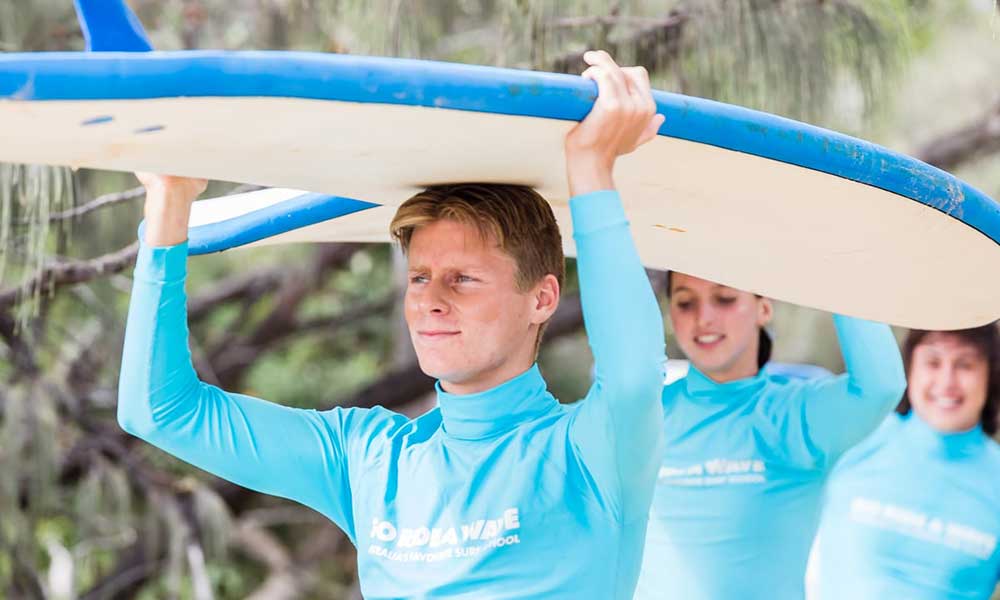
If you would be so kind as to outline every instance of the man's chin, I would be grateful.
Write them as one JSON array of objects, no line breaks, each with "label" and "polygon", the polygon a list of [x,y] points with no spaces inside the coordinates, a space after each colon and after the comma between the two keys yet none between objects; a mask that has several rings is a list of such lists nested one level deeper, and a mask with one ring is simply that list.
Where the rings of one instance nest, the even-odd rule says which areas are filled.
[{"label": "man's chin", "polygon": [[424,374],[432,378],[448,383],[460,384],[469,378],[463,371],[448,363],[439,359],[421,359],[418,354],[418,363],[421,370]]}]

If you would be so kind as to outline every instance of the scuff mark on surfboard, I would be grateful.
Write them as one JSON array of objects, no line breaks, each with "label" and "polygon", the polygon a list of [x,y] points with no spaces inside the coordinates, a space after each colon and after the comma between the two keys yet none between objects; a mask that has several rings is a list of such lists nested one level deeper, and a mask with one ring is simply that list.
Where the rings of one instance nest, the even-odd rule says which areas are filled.
[{"label": "scuff mark on surfboard", "polygon": [[[132,145],[120,143],[109,143],[103,150],[103,155],[113,160],[119,159],[125,152],[131,148]],[[79,161],[82,163],[85,161]]]},{"label": "scuff mark on surfboard", "polygon": [[541,96],[544,90],[538,83],[533,83],[526,86],[522,86],[518,84],[509,84],[507,87],[508,94],[512,97],[516,97],[525,94],[532,96]]},{"label": "scuff mark on surfboard", "polygon": [[[800,144],[804,142],[804,137],[801,132],[791,131],[787,131],[777,130],[776,132],[779,138],[795,143]],[[766,131],[763,133],[766,135],[770,132]]]},{"label": "scuff mark on surfboard", "polygon": [[881,174],[895,177],[906,182],[904,192],[914,194],[921,189],[931,189],[935,191],[934,195],[926,198],[926,204],[956,218],[962,219],[964,215],[965,190],[960,183],[943,173],[939,175],[930,174],[925,170],[901,163],[893,164],[883,158],[881,162]]},{"label": "scuff mark on surfboard", "polygon": [[597,97],[596,88],[596,84],[593,88],[585,89],[574,89],[572,92],[573,95],[587,102],[591,103],[595,101]]},{"label": "scuff mark on surfboard", "polygon": [[17,86],[14,92],[9,97],[14,100],[30,100],[34,99],[35,93],[35,74],[32,72],[27,75],[23,84]]},{"label": "scuff mark on surfboard", "polygon": [[932,204],[941,210],[950,215],[961,219],[964,215],[964,208],[965,194],[963,189],[953,181],[947,180],[938,184],[943,183],[940,187],[946,191],[945,196],[939,199],[936,198],[932,200]]},{"label": "scuff mark on surfboard", "polygon": [[113,121],[114,117],[107,115],[102,115],[88,119],[81,122],[81,126],[89,126],[106,123]]},{"label": "scuff mark on surfboard", "polygon": [[161,125],[153,125],[134,130],[133,133],[138,134],[151,133],[160,131],[165,129],[165,126]]}]

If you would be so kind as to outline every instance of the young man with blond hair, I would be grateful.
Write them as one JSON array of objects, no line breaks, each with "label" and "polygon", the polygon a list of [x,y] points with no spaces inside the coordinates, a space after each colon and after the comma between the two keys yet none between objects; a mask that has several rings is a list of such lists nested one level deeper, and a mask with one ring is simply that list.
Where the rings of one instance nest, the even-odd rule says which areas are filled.
[{"label": "young man with blond hair", "polygon": [[637,576],[651,496],[661,453],[663,334],[659,310],[634,247],[612,177],[614,160],[652,138],[660,124],[644,69],[620,69],[605,52],[588,53],[588,77],[597,80],[600,94],[591,113],[566,136],[565,147],[585,322],[596,363],[596,380],[585,400],[567,407],[549,395],[535,361],[542,329],[557,308],[564,271],[559,230],[549,206],[535,191],[519,186],[475,184],[432,187],[401,205],[391,229],[407,254],[409,270],[404,312],[421,369],[437,379],[438,407],[414,420],[384,409],[334,409],[322,412],[289,408],[213,387],[198,380],[189,357],[184,289],[187,225],[191,204],[204,188],[204,181],[140,174],[147,191],[146,225],[129,314],[119,396],[119,421],[126,430],[193,464],[246,487],[296,500],[326,515],[345,531],[357,548],[361,590],[368,600],[395,598],[503,598],[630,599]]}]

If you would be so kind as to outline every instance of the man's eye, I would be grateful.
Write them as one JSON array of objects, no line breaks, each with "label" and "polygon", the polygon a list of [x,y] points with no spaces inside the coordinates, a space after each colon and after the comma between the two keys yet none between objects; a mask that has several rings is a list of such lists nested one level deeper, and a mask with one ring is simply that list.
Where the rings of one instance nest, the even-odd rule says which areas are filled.
[{"label": "man's eye", "polygon": [[427,283],[428,279],[426,275],[412,275],[410,278],[410,283]]},{"label": "man's eye", "polygon": [[692,302],[688,301],[682,301],[676,303],[677,308],[681,310],[681,311],[685,311],[689,310],[692,306]]},{"label": "man's eye", "polygon": [[454,279],[459,283],[463,283],[475,281],[475,279],[469,276],[465,275],[459,275]]}]

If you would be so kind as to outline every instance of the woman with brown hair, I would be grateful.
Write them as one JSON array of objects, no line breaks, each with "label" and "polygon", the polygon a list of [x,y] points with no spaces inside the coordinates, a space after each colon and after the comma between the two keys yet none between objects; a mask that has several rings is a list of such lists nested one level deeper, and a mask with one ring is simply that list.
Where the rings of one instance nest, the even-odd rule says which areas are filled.
[{"label": "woman with brown hair", "polygon": [[678,344],[692,365],[685,378],[665,386],[662,397],[666,446],[654,495],[636,600],[779,600],[801,598],[808,553],[818,525],[826,480],[840,455],[876,429],[895,406],[906,384],[898,346],[888,325],[835,314],[833,318],[845,364],[845,374],[798,378],[776,373],[770,364],[772,342],[765,329],[773,314],[771,299],[684,273],[671,272],[667,282],[670,318]]},{"label": "woman with brown hair", "polygon": [[903,351],[909,386],[896,412],[872,436],[843,457],[831,480],[817,547],[818,594],[821,599],[903,598],[920,600],[988,599],[994,591],[1000,571],[1000,446],[990,437],[997,432],[997,410],[1000,403],[1000,331],[995,324],[958,331],[911,331],[907,337]]}]

